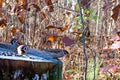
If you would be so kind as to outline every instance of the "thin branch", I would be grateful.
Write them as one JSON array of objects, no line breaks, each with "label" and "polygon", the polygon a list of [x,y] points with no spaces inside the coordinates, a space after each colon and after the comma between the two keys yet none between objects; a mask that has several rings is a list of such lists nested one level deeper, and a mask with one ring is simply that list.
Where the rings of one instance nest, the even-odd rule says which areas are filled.
[{"label": "thin branch", "polygon": [[97,15],[98,17],[96,21],[96,37],[98,35],[98,31],[100,30],[98,30],[99,26],[99,22],[100,12],[100,0],[98,0],[98,11]]},{"label": "thin branch", "polygon": [[77,0],[79,8],[80,8],[80,11],[79,12],[82,26],[83,34],[82,32],[82,37],[83,49],[85,60],[86,64],[85,69],[85,80],[87,80],[87,70],[88,62],[88,58],[86,52],[85,43],[85,39],[84,28],[85,30],[83,18],[81,5],[80,0]]}]

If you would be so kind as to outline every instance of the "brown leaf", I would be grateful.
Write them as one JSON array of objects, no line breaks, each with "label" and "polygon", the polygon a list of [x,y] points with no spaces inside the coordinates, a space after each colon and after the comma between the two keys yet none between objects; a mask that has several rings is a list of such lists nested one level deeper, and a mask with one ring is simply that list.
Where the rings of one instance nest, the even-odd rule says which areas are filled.
[{"label": "brown leaf", "polygon": [[54,42],[60,37],[62,36],[55,35],[53,34],[48,36],[48,41],[53,42]]},{"label": "brown leaf", "polygon": [[5,14],[5,10],[2,8],[0,8],[0,17],[2,17],[2,14]]},{"label": "brown leaf", "polygon": [[35,11],[40,11],[40,10],[39,6],[35,4],[30,4],[37,10]]},{"label": "brown leaf", "polygon": [[0,0],[0,8],[2,8],[2,6],[3,0]]},{"label": "brown leaf", "polygon": [[90,1],[92,0],[81,0],[81,5],[84,7],[88,8],[90,4]]},{"label": "brown leaf", "polygon": [[39,0],[32,0],[32,2],[39,2]]},{"label": "brown leaf", "polygon": [[78,31],[74,31],[71,33],[81,35],[83,33]]},{"label": "brown leaf", "polygon": [[119,70],[118,69],[118,65],[115,65],[111,67],[108,71],[114,74],[116,74]]},{"label": "brown leaf", "polygon": [[58,27],[58,29],[61,29],[59,30],[63,32],[68,29],[69,25],[65,25],[64,27]]},{"label": "brown leaf", "polygon": [[111,5],[112,5],[114,1],[110,2],[108,1],[107,0],[103,6],[103,10],[105,11],[112,7]]},{"label": "brown leaf", "polygon": [[16,29],[17,28],[13,27],[12,26],[11,31],[12,36],[15,36],[16,34]]},{"label": "brown leaf", "polygon": [[68,29],[69,25],[65,25],[64,27],[58,27],[51,25],[50,25],[45,28],[47,29],[58,29],[63,32]]},{"label": "brown leaf", "polygon": [[68,38],[70,37],[64,36],[62,40],[63,42],[64,44],[65,42],[65,46],[71,46],[71,45],[75,44],[73,39]]},{"label": "brown leaf", "polygon": [[45,29],[49,29],[58,28],[52,25],[47,26]]},{"label": "brown leaf", "polygon": [[0,21],[0,26],[5,26],[7,22],[4,18],[1,18]]},{"label": "brown leaf", "polygon": [[16,5],[14,9],[14,13],[18,13],[22,10],[24,10],[24,6],[22,5],[18,5],[20,6]]},{"label": "brown leaf", "polygon": [[19,5],[26,5],[27,4],[27,0],[15,0],[15,2]]},{"label": "brown leaf", "polygon": [[62,14],[64,15],[70,15],[72,13],[69,11],[67,11]]},{"label": "brown leaf", "polygon": [[45,12],[41,11],[40,14],[41,14],[41,18],[43,21],[46,17],[46,16]]},{"label": "brown leaf", "polygon": [[18,27],[16,31],[18,34],[18,32],[22,32],[23,33],[22,27]]},{"label": "brown leaf", "polygon": [[120,4],[119,4],[112,9],[113,13],[112,18],[115,20],[113,21],[117,21],[119,13],[120,8]]},{"label": "brown leaf", "polygon": [[54,8],[51,0],[44,0],[45,4],[49,7],[49,11],[52,12],[54,11]]},{"label": "brown leaf", "polygon": [[25,21],[25,13],[26,12],[22,11],[18,13],[17,16],[21,23],[23,24]]}]

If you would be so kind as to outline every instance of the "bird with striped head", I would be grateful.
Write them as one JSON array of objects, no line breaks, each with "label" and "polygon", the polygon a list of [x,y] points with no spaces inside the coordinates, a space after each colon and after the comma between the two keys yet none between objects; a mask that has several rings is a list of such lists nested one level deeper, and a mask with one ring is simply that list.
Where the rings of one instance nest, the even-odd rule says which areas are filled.
[{"label": "bird with striped head", "polygon": [[17,47],[17,52],[18,54],[16,55],[22,56],[23,55],[27,55],[28,49],[29,48],[25,45],[21,45]]},{"label": "bird with striped head", "polygon": [[52,50],[48,51],[44,51],[46,50],[42,51],[38,50],[30,48],[29,48],[25,45],[20,45],[17,49],[18,55],[28,55],[28,54],[37,56],[38,57],[42,57],[46,59],[56,59],[64,56],[70,54],[65,50],[61,50],[57,49],[59,50],[54,50],[54,49],[51,51]]},{"label": "bird with striped head", "polygon": [[7,49],[5,50],[10,50],[14,52],[18,51],[17,50],[17,48],[20,44],[21,43],[17,40],[19,39],[12,38],[14,39],[11,39],[10,43],[0,43],[0,48]]}]

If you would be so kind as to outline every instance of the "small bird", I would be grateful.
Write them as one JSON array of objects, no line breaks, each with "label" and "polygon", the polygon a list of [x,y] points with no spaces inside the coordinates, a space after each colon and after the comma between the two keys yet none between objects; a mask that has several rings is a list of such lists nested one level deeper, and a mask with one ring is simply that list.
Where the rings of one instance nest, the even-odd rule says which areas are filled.
[{"label": "small bird", "polygon": [[18,54],[16,55],[22,56],[23,55],[27,55],[28,51],[28,47],[25,45],[21,45],[17,47],[17,52]]},{"label": "small bird", "polygon": [[65,50],[61,49],[44,49],[44,51],[49,52],[50,52],[49,55],[50,53],[53,57],[54,58],[59,58],[69,54],[69,52]]},{"label": "small bird", "polygon": [[6,43],[0,43],[0,48],[2,48],[13,51],[14,52],[18,51],[17,50],[17,48],[20,44],[18,40],[14,38],[12,40],[11,38],[10,44]]},{"label": "small bird", "polygon": [[16,54],[16,53],[10,50],[7,50],[3,48],[0,48],[0,55],[8,56],[12,56]]},{"label": "small bird", "polygon": [[69,54],[66,50],[56,49],[57,50],[52,49],[54,50],[50,49],[52,50],[46,50],[42,51],[30,48],[29,48],[25,45],[21,45],[17,48],[18,54],[19,55],[29,55],[27,54],[33,55],[39,57],[41,57],[47,59],[56,59],[64,56],[68,54]]}]

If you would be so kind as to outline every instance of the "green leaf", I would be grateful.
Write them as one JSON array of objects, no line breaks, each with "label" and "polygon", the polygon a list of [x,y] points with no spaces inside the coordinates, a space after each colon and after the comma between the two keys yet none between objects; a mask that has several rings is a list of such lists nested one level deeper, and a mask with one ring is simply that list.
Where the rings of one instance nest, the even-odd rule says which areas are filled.
[{"label": "green leaf", "polygon": [[76,24],[75,26],[74,24],[72,28],[82,29],[81,28],[82,25],[81,24]]},{"label": "green leaf", "polygon": [[73,20],[77,20],[75,21],[80,20],[80,16],[76,16]]},{"label": "green leaf", "polygon": [[76,4],[75,6],[75,10],[80,10],[79,6]]},{"label": "green leaf", "polygon": [[120,80],[120,76],[119,75],[116,79],[116,80]]},{"label": "green leaf", "polygon": [[86,13],[89,14],[93,14],[94,12],[94,10],[87,10]]},{"label": "green leaf", "polygon": [[92,20],[97,20],[98,17],[96,16],[89,16],[89,18],[87,19]]}]

